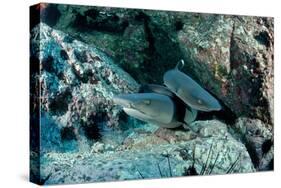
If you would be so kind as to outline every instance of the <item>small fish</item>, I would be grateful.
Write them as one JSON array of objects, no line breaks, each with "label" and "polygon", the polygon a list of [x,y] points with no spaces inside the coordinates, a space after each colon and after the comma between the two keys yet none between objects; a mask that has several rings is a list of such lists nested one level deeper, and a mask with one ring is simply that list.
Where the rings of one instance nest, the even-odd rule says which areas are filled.
[{"label": "small fish", "polygon": [[184,62],[185,61],[181,60],[174,69],[168,70],[164,75],[163,79],[166,86],[182,100],[193,109],[203,111],[217,111],[221,110],[221,106],[217,99],[215,98],[191,78],[179,70],[179,66],[184,66]]}]

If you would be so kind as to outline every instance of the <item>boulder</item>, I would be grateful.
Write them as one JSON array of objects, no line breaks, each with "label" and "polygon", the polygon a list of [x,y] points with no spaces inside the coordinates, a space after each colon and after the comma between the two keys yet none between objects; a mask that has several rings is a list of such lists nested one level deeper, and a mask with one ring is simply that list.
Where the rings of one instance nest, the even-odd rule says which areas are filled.
[{"label": "boulder", "polygon": [[[116,94],[134,92],[138,90],[138,84],[131,76],[114,64],[112,60],[103,53],[93,46],[83,43],[60,31],[54,29],[43,23],[41,23],[31,31],[31,56],[39,58],[40,64],[40,77],[39,77],[41,88],[41,109],[42,121],[41,126],[45,126],[42,130],[51,136],[46,135],[46,138],[55,138],[53,139],[45,139],[46,143],[45,148],[54,141],[55,144],[61,139],[71,141],[76,140],[82,143],[88,140],[97,140],[101,138],[101,131],[107,127],[116,128],[120,128],[119,116],[121,112],[121,109],[113,105],[112,98]],[[54,129],[59,131],[49,131]],[[47,126],[56,126],[50,128]]]},{"label": "boulder", "polygon": [[244,116],[261,119],[267,124],[273,125],[273,22],[272,18],[219,15],[200,15],[197,22],[193,24],[188,23],[183,25],[183,29],[177,33],[177,41],[192,72],[204,87],[216,96],[234,113],[238,116]]},{"label": "boulder", "polygon": [[234,126],[236,130],[239,134],[239,138],[245,145],[248,151],[255,166],[258,170],[272,170],[273,168],[274,153],[273,138],[273,132],[272,127],[269,127],[260,120],[259,119],[239,118],[235,124]]}]

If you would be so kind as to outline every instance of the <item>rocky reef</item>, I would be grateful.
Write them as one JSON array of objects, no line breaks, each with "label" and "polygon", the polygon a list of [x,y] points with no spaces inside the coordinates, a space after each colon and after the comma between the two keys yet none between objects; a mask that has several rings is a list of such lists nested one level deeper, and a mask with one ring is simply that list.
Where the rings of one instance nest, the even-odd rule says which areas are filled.
[{"label": "rocky reef", "polygon": [[[244,116],[261,119],[268,125],[273,126],[273,62],[274,58],[273,49],[274,42],[273,37],[273,18],[238,16],[203,14],[177,12],[125,9],[66,6],[62,5],[56,8],[62,12],[67,12],[57,20],[56,28],[67,32],[97,46],[115,59],[117,64],[132,75],[141,83],[162,83],[162,76],[165,71],[175,66],[175,62],[182,58],[188,63],[185,71],[221,100],[237,116]],[[158,74],[153,74],[157,70]],[[144,73],[140,75],[138,71]]]},{"label": "rocky reef", "polygon": [[101,142],[97,142],[92,146],[91,150],[80,153],[48,153],[42,156],[42,172],[44,176],[50,175],[50,177],[46,182],[47,184],[62,183],[74,183],[98,181],[107,181],[137,179],[185,176],[194,175],[222,174],[237,173],[256,172],[248,153],[244,145],[236,140],[228,133],[226,125],[216,120],[211,121],[200,121],[194,122],[191,126],[195,128],[200,137],[195,136],[195,134],[187,131],[177,130],[160,129],[152,125],[143,125],[135,129],[124,139],[123,144],[116,147]]},{"label": "rocky reef", "polygon": [[[120,120],[119,115],[121,110],[113,106],[111,99],[114,94],[131,92],[138,90],[138,84],[125,72],[112,63],[112,60],[97,49],[84,44],[59,31],[54,30],[42,22],[33,30],[32,37],[35,37],[32,41],[33,49],[32,54],[39,57],[41,63],[40,68],[41,72],[40,76],[41,98],[41,118],[43,151],[48,151],[48,148],[52,150],[57,146],[60,148],[64,140],[69,141],[78,141],[81,145],[71,149],[78,149],[87,145],[84,141],[92,140],[94,141],[100,139],[100,132],[106,127],[114,129]],[[67,145],[68,149],[72,148]]]},{"label": "rocky reef", "polygon": [[[41,148],[40,152],[41,170],[38,177],[46,184],[70,183],[184,176],[252,172],[273,169],[273,124],[273,18],[204,14],[177,12],[141,10],[65,5],[46,4],[42,9],[40,23],[34,24],[31,33],[31,57],[40,63],[40,122]],[[112,103],[112,96],[122,93],[132,93],[137,91],[141,83],[161,83],[164,72],[174,67],[178,59],[184,59],[187,66],[183,71],[189,75],[217,98],[223,106],[223,110],[213,113],[199,113],[196,121],[189,125],[189,130],[181,128],[173,129],[165,129],[149,123],[145,123],[128,116],[117,106]]]}]

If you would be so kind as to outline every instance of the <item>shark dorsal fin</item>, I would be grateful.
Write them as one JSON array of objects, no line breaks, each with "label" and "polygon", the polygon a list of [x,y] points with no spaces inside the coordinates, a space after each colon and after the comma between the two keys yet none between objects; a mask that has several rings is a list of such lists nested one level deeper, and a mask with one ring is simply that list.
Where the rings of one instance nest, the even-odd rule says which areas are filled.
[{"label": "shark dorsal fin", "polygon": [[178,62],[175,68],[175,69],[180,70],[184,67],[184,63],[185,64],[183,59],[182,59],[179,61]]}]

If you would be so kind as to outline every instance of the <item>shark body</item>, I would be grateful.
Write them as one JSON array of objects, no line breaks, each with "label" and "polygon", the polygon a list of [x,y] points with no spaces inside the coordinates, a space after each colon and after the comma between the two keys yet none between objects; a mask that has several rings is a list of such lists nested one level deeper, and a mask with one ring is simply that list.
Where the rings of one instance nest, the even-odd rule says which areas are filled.
[{"label": "shark body", "polygon": [[179,70],[179,65],[184,65],[184,61],[180,61],[174,69],[169,70],[165,73],[163,78],[165,86],[154,84],[148,84],[141,86],[138,93],[128,94],[122,94],[114,97],[113,102],[118,105],[122,106],[124,111],[129,115],[143,121],[154,123],[161,127],[170,128],[175,128],[183,125],[184,127],[194,121],[197,116],[197,110],[206,111],[220,110],[221,106],[215,98],[191,78]]},{"label": "shark body", "polygon": [[164,83],[168,88],[188,105],[192,108],[197,110],[204,111],[217,111],[221,110],[221,106],[217,100],[217,99],[213,97],[210,93],[203,88],[195,81],[190,77],[185,74],[179,70],[179,64],[180,62],[183,67],[184,63],[182,59],[173,70],[172,69],[166,72],[163,77]]},{"label": "shark body", "polygon": [[150,122],[156,124],[161,127],[170,128],[175,128],[194,121],[197,115],[197,111],[187,107],[183,102],[179,100],[174,100],[176,96],[165,87],[160,85],[146,85],[139,89],[141,93],[129,94],[124,94],[116,96],[113,99],[114,103],[119,105],[123,107],[124,112],[131,116],[146,122]]}]

